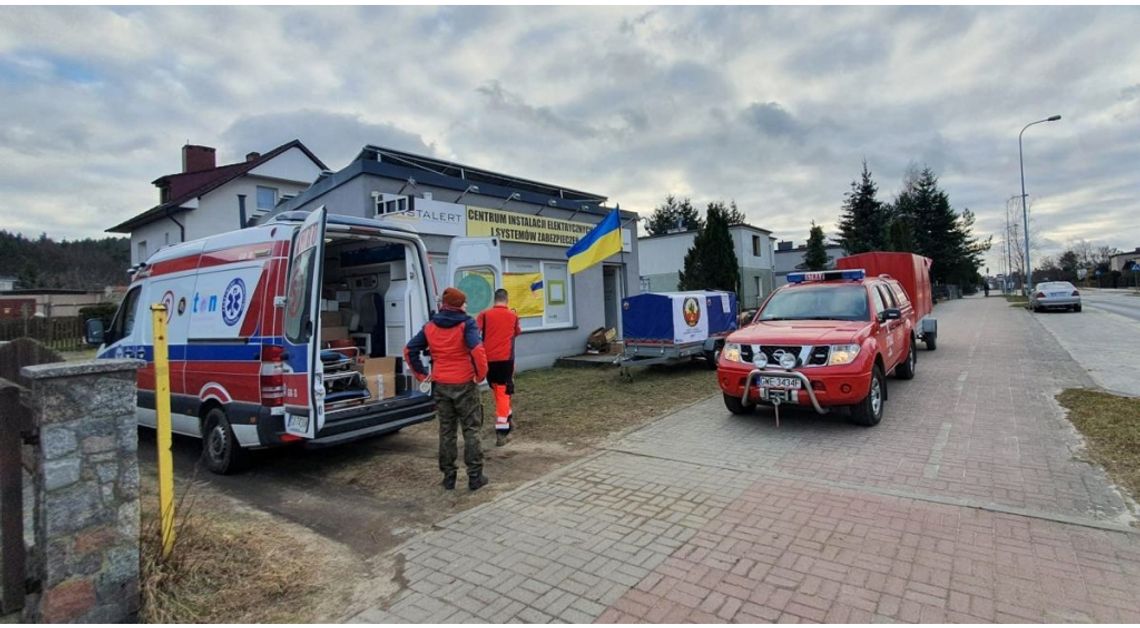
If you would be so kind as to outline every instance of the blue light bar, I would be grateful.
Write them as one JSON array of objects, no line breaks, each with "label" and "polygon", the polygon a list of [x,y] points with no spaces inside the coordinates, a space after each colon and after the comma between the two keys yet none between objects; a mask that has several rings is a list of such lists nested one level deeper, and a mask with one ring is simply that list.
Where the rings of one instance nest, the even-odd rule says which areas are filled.
[{"label": "blue light bar", "polygon": [[849,269],[845,270],[813,271],[789,273],[786,278],[789,283],[804,283],[809,282],[842,280],[859,281],[864,279],[866,275],[865,270],[861,269]]}]

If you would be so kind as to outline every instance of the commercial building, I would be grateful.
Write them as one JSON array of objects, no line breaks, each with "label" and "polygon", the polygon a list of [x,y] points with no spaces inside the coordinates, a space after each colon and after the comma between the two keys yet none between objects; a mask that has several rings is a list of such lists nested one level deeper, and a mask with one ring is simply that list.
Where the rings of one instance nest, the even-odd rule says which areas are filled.
[{"label": "commercial building", "polygon": [[[775,269],[776,285],[781,286],[787,284],[786,276],[791,272],[799,270],[805,270],[804,259],[806,252],[806,245],[795,247],[792,241],[781,241],[777,243],[775,254]],[[828,243],[825,248],[828,258],[827,269],[835,269],[835,259],[846,256],[844,249],[840,246]]]},{"label": "commercial building", "polygon": [[[549,366],[559,357],[583,353],[588,335],[599,327],[612,327],[621,332],[621,298],[638,290],[637,240],[632,236],[637,213],[622,211],[623,251],[598,265],[570,276],[565,251],[611,211],[604,196],[438,159],[375,146],[366,146],[348,166],[338,172],[325,174],[308,189],[279,205],[260,222],[275,214],[295,210],[309,211],[323,205],[331,213],[376,219],[414,228],[425,242],[435,277],[441,282],[447,275],[448,250],[455,236],[494,236],[500,239],[505,284],[526,280],[532,287],[520,312],[523,334],[516,342],[516,362],[519,369]],[[371,307],[362,301],[359,309]]]},{"label": "commercial building", "polygon": [[160,177],[152,182],[159,190],[159,204],[107,230],[113,233],[129,233],[131,238],[131,265],[137,265],[163,247],[241,228],[248,220],[267,213],[281,201],[297,194],[308,187],[327,167],[297,139],[263,154],[251,151],[243,162],[217,166],[215,148],[188,144],[182,147],[182,172]]},{"label": "commercial building", "polygon": [[[774,277],[773,238],[769,230],[743,224],[729,227],[740,272],[741,284],[738,296],[740,308],[755,308],[775,286]],[[696,229],[638,238],[638,259],[642,274],[640,278],[641,291],[670,292],[679,290],[680,273],[683,269],[685,255],[692,246],[697,233]]]}]

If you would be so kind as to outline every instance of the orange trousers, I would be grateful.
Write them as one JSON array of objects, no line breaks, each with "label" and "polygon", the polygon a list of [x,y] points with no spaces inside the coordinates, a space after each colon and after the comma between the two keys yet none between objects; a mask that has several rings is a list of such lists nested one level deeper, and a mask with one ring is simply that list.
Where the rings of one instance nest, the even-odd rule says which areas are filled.
[{"label": "orange trousers", "polygon": [[495,429],[498,431],[509,432],[511,427],[510,422],[511,412],[511,397],[507,390],[507,385],[503,384],[490,384],[495,401],[496,417]]}]

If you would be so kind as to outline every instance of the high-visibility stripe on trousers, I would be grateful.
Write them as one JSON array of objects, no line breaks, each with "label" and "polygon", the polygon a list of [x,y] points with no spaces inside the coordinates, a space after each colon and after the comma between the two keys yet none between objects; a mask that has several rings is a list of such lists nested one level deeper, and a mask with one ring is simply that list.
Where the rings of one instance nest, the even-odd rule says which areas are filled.
[{"label": "high-visibility stripe on trousers", "polygon": [[496,421],[495,430],[505,432],[510,430],[510,424],[509,419],[511,415],[511,399],[505,384],[490,384],[492,390],[495,402],[496,412]]}]

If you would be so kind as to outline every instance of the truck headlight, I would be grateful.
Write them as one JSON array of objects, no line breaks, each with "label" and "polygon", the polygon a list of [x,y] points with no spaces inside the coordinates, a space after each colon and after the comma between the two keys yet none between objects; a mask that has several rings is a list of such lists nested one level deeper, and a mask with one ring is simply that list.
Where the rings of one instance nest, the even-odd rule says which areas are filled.
[{"label": "truck headlight", "polygon": [[843,345],[831,345],[828,362],[828,366],[851,364],[859,354],[861,346],[857,344],[845,344]]},{"label": "truck headlight", "polygon": [[735,362],[741,362],[741,345],[738,343],[726,342],[723,347],[720,354],[725,360]]}]

